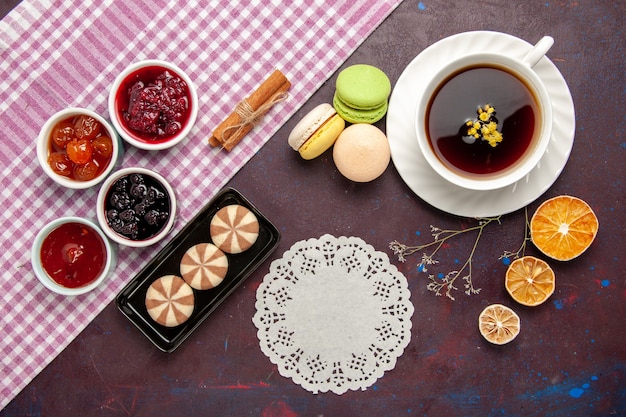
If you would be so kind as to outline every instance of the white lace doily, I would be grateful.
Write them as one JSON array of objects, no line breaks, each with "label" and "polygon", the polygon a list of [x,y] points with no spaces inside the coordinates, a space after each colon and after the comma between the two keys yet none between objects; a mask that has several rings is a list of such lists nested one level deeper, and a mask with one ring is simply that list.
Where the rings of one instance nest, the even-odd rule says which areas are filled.
[{"label": "white lace doily", "polygon": [[410,341],[411,317],[414,311],[406,278],[390,263],[387,254],[377,251],[360,238],[325,235],[320,238],[297,242],[279,259],[272,262],[270,269],[257,291],[256,312],[253,318],[262,351],[277,366],[281,375],[290,378],[305,389],[314,393],[331,391],[340,395],[349,390],[365,390],[387,371],[394,368],[396,361]]}]

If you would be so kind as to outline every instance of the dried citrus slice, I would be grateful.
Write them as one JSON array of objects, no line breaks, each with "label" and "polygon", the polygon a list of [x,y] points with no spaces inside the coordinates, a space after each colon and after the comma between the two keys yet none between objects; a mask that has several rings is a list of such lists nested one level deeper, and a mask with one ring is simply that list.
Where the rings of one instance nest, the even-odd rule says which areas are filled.
[{"label": "dried citrus slice", "polygon": [[531,240],[538,249],[546,255],[554,259],[562,261],[570,260],[582,254],[592,243],[597,233],[599,225],[598,220],[595,214],[586,202],[576,197],[561,195],[548,200],[541,204],[533,215],[530,224],[530,232]]},{"label": "dried citrus slice", "polygon": [[541,304],[551,296],[555,288],[555,274],[548,264],[543,260],[530,256],[525,256],[512,262],[507,270],[505,277],[505,285],[506,289],[513,299],[521,304],[528,306],[535,306]]},{"label": "dried citrus slice", "polygon": [[520,320],[518,315],[511,309],[500,304],[492,304],[485,308],[479,316],[479,330],[485,339],[493,344],[502,345],[511,341],[519,334],[520,328]]}]

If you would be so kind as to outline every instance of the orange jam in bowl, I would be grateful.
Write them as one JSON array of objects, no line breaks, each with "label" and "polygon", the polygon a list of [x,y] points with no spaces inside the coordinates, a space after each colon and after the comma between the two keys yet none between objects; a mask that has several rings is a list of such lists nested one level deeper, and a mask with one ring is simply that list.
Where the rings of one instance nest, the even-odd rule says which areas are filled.
[{"label": "orange jam in bowl", "polygon": [[85,189],[97,185],[112,172],[123,152],[123,148],[117,132],[109,122],[97,113],[87,109],[75,107],[71,107],[59,111],[50,117],[43,125],[38,135],[36,149],[38,162],[48,177],[62,186],[72,189]]}]

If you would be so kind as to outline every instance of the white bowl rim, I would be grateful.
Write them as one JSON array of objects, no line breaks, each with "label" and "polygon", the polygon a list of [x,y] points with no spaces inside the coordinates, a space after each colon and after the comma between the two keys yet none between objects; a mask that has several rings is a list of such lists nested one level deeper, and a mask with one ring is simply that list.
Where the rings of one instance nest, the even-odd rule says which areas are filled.
[{"label": "white bowl rim", "polygon": [[[167,61],[156,59],[148,59],[133,63],[127,67],[115,78],[108,96],[108,110],[111,121],[122,138],[130,144],[140,149],[147,150],[161,150],[170,148],[176,145],[186,138],[195,124],[199,108],[199,102],[196,88],[190,77],[180,68],[176,65]],[[147,142],[138,140],[129,134],[120,121],[116,110],[115,101],[116,93],[120,86],[127,76],[138,69],[150,66],[159,66],[173,71],[187,83],[191,98],[189,119],[188,119],[185,127],[176,135],[169,140],[162,142],[152,144]]]},{"label": "white bowl rim", "polygon": [[[77,107],[70,107],[59,111],[52,115],[44,124],[41,129],[37,139],[36,151],[39,164],[47,175],[49,177],[58,184],[71,189],[85,189],[96,185],[103,181],[115,167],[120,154],[120,149],[121,145],[118,139],[118,135],[116,130],[104,117],[93,111],[85,108]],[[61,120],[80,114],[84,114],[94,118],[106,128],[113,143],[111,159],[108,167],[97,177],[88,181],[78,181],[56,174],[52,169],[47,162],[49,153],[49,138],[51,129]]]},{"label": "white bowl rim", "polygon": [[[156,243],[164,238],[171,230],[174,224],[177,210],[177,200],[174,189],[166,179],[160,174],[152,170],[140,167],[127,167],[119,170],[110,175],[102,185],[97,196],[96,211],[98,223],[106,235],[112,240],[122,245],[133,247],[146,247]],[[120,235],[111,229],[106,219],[105,206],[105,199],[112,184],[120,178],[135,173],[148,175],[158,180],[165,189],[168,194],[170,201],[170,214],[167,222],[159,233],[146,240],[135,241]]]},{"label": "white bowl rim", "polygon": [[484,179],[475,179],[463,176],[454,172],[448,168],[435,156],[425,135],[422,109],[428,106],[431,92],[456,70],[465,66],[472,65],[472,62],[459,66],[458,62],[472,60],[476,57],[482,57],[484,61],[491,59],[494,64],[518,68],[524,66],[520,59],[514,57],[492,52],[476,52],[459,57],[443,67],[437,74],[448,74],[433,78],[428,82],[423,95],[418,102],[415,111],[415,129],[419,146],[424,157],[435,172],[449,182],[463,188],[475,190],[494,190],[506,187],[524,178],[530,171],[536,167],[545,152],[552,137],[552,125],[553,121],[552,102],[544,83],[533,70],[526,71],[525,78],[533,84],[541,102],[545,102],[549,104],[544,110],[545,121],[541,139],[536,145],[536,150],[514,169],[499,175]]},{"label": "white bowl rim", "polygon": [[[47,223],[37,234],[31,246],[31,263],[33,271],[38,279],[45,287],[54,292],[63,295],[71,296],[84,294],[91,291],[101,284],[112,272],[116,262],[116,249],[95,221],[75,216],[65,216],[53,220]],[[40,253],[43,242],[50,232],[62,225],[69,223],[79,223],[91,227],[102,239],[104,243],[107,257],[104,269],[98,278],[86,285],[80,287],[72,288],[65,287],[55,282],[44,270],[40,260]]]}]

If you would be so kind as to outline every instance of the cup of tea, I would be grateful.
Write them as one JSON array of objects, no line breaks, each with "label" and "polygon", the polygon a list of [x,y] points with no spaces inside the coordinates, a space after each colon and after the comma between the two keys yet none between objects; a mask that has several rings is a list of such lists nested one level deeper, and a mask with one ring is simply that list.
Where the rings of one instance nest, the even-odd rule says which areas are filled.
[{"label": "cup of tea", "polygon": [[417,106],[415,124],[420,150],[431,167],[448,182],[467,189],[478,190],[493,190],[508,186],[522,179],[537,165],[544,154],[550,141],[552,132],[552,104],[545,85],[533,68],[551,47],[554,41],[551,37],[545,36],[526,54],[518,57],[513,54],[488,52],[473,53],[457,58],[438,71],[429,83]]}]

